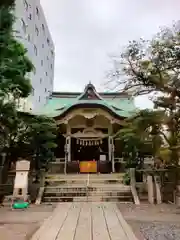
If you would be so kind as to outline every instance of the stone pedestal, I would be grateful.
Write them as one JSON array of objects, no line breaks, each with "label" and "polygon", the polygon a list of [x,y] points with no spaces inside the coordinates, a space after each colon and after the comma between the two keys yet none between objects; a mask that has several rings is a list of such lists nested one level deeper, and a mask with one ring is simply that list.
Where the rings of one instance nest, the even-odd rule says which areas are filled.
[{"label": "stone pedestal", "polygon": [[28,175],[30,167],[30,162],[25,160],[21,160],[16,163],[16,172],[14,184],[13,199],[21,199],[25,201],[28,199]]}]

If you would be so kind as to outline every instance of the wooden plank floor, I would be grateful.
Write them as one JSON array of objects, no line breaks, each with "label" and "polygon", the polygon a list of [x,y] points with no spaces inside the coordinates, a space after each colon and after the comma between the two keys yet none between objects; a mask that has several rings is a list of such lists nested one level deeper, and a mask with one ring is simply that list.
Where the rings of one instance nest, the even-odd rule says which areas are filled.
[{"label": "wooden plank floor", "polygon": [[39,229],[34,235],[31,240],[84,240],[82,239],[91,240],[137,240],[131,230],[129,226],[123,218],[121,214],[114,203],[60,203],[54,211],[51,217],[45,221]]}]

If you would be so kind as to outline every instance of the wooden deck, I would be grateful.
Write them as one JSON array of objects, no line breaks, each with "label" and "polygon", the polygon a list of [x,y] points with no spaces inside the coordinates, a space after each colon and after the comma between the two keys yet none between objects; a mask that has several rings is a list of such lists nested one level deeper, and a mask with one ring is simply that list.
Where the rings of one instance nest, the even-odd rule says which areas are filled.
[{"label": "wooden deck", "polygon": [[84,240],[82,239],[91,240],[137,240],[131,229],[122,216],[120,212],[114,203],[60,203],[54,211],[51,217],[46,220],[42,225],[39,230],[35,233],[31,240]]}]

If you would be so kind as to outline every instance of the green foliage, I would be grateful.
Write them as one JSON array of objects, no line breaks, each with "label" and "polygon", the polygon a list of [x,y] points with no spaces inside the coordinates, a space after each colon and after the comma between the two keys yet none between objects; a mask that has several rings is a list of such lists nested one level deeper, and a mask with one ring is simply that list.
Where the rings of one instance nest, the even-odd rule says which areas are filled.
[{"label": "green foliage", "polygon": [[28,97],[32,89],[28,75],[30,73],[34,70],[34,66],[27,56],[27,51],[21,43],[16,39],[13,27],[15,20],[14,12],[15,6],[15,0],[1,0],[0,3],[0,77],[0,152],[7,152],[10,161],[16,161],[20,157],[25,158],[30,160],[34,159],[35,168],[38,170],[43,167],[46,167],[48,162],[53,156],[53,150],[56,146],[55,142],[56,136],[56,125],[54,120],[41,116],[37,116],[27,113],[20,112],[17,110],[18,106],[18,102],[20,99]]},{"label": "green foliage", "polygon": [[[32,88],[30,82],[30,81],[27,77],[27,73],[33,72],[34,67],[30,60],[28,59],[27,55],[27,51],[21,43],[15,39],[13,29],[13,25],[15,20],[14,13],[14,1],[10,1],[0,5],[0,20],[1,18],[0,25],[0,97],[6,100],[8,96],[13,96],[15,99],[20,98],[24,98],[28,97],[31,92]],[[10,3],[13,5],[8,5]]]},{"label": "green foliage", "polygon": [[168,148],[164,147],[161,147],[159,153],[158,157],[161,159],[162,159],[163,164],[168,165],[170,164],[172,151]]},{"label": "green foliage", "polygon": [[[134,167],[141,167],[142,161],[143,163],[144,158],[147,154],[151,154],[155,156],[159,150],[160,147],[162,146],[163,142],[162,138],[159,132],[160,132],[160,128],[157,127],[157,122],[156,118],[160,116],[161,116],[161,112],[153,112],[153,113],[149,110],[142,110],[132,118],[128,119],[126,119],[126,123],[121,130],[117,133],[115,137],[121,140],[122,144],[122,150],[124,159],[126,162],[126,166],[127,168]],[[161,121],[160,118],[158,118],[158,121]]]},{"label": "green foliage", "polygon": [[53,149],[56,148],[56,138],[57,128],[56,124],[54,120],[43,116],[35,116],[27,113],[23,113],[19,112],[18,115],[17,125],[16,126],[18,130],[16,132],[12,132],[11,145],[11,150],[13,157],[18,156],[16,157],[28,158],[31,160],[33,157],[35,161],[34,165],[37,170],[43,167],[46,167],[48,163],[53,157]]},{"label": "green foliage", "polygon": [[129,171],[125,171],[127,172],[123,175],[123,183],[126,185],[130,185],[130,175]]},{"label": "green foliage", "polygon": [[[170,157],[171,158],[170,163],[177,165],[179,161],[180,135],[180,55],[180,39],[179,34],[180,32],[179,23],[172,25],[172,28],[164,28],[150,41],[145,41],[141,39],[139,42],[135,41],[130,42],[125,52],[121,55],[121,59],[115,61],[115,67],[109,75],[113,81],[118,81],[118,83],[124,90],[133,89],[135,95],[139,95],[153,93],[154,109],[147,114],[143,115],[141,110],[140,112],[142,121],[140,121],[138,117],[139,124],[136,129],[141,129],[143,134],[146,134],[147,130],[151,136],[151,140],[153,147],[153,155],[157,157],[160,153],[160,149],[163,142],[171,152]],[[121,75],[126,74],[125,80]],[[118,65],[120,69],[116,69]]]}]

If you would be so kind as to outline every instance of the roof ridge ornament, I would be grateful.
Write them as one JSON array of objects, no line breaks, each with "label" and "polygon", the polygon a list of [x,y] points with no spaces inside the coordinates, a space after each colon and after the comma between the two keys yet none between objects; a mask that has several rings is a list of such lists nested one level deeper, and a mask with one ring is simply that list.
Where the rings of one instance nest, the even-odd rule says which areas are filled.
[{"label": "roof ridge ornament", "polygon": [[78,100],[103,100],[101,96],[97,93],[95,87],[91,82],[90,80],[89,82],[85,87],[84,91],[78,98]]}]

